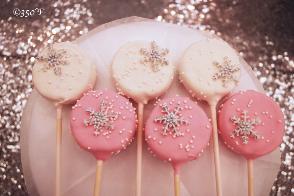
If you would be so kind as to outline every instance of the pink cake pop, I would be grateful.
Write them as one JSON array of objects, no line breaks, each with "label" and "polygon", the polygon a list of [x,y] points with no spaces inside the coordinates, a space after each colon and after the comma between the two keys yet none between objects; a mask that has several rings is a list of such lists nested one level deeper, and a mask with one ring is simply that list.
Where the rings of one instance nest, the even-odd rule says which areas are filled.
[{"label": "pink cake pop", "polygon": [[284,133],[284,124],[283,115],[277,103],[275,103],[272,99],[261,93],[251,90],[246,91],[242,91],[231,96],[223,103],[218,115],[218,122],[220,134],[226,145],[233,151],[242,155],[247,159],[253,159],[271,152],[281,144]]},{"label": "pink cake pop", "polygon": [[161,160],[165,160],[171,163],[175,172],[175,195],[179,195],[179,176],[178,171],[180,166],[186,162],[196,159],[203,151],[203,150],[208,144],[211,134],[212,129],[209,120],[205,113],[197,104],[186,97],[182,97],[176,96],[176,97],[164,99],[158,103],[151,113],[146,123],[145,130],[145,138],[152,152],[156,154]]},{"label": "pink cake pop", "polygon": [[94,91],[90,91],[84,94],[84,96],[73,106],[71,116],[70,125],[73,135],[80,147],[94,155],[97,160],[96,182],[94,196],[99,195],[99,188],[102,162],[107,159],[113,154],[117,153],[126,148],[132,141],[135,133],[136,123],[136,115],[135,110],[129,100],[111,91],[105,90],[100,92]]},{"label": "pink cake pop", "polygon": [[275,102],[264,94],[251,90],[242,91],[233,95],[226,99],[224,103],[221,106],[218,115],[218,124],[221,138],[222,138],[226,146],[233,151],[245,157],[248,161],[248,184],[249,182],[248,191],[248,195],[253,195],[252,164],[252,160],[260,156],[270,153],[281,144],[284,133],[284,122],[283,115],[277,103]]}]

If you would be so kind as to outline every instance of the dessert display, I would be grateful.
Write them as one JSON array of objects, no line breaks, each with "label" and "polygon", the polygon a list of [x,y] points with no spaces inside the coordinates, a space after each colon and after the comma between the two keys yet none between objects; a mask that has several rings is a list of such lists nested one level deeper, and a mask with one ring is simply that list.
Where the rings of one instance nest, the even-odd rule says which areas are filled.
[{"label": "dessert display", "polygon": [[97,159],[97,167],[96,184],[94,192],[95,196],[99,195],[102,164],[105,160],[109,159],[111,155],[116,154],[127,147],[132,141],[135,133],[136,123],[136,115],[135,110],[130,102],[125,98],[118,94],[108,90],[104,90],[102,91],[90,91],[84,94],[82,98],[78,100],[76,104],[72,108],[70,123],[70,125],[73,136],[81,148],[91,153]]},{"label": "dessert display", "polygon": [[205,101],[209,104],[210,108],[213,127],[213,142],[214,154],[216,187],[218,196],[222,196],[222,189],[221,174],[219,152],[218,135],[216,117],[216,106],[219,100],[237,86],[240,75],[240,62],[239,57],[233,49],[228,44],[218,39],[214,38],[212,39],[208,39],[192,44],[185,52],[180,61],[179,72],[181,81],[192,96]]},{"label": "dessert display", "polygon": [[[28,101],[23,114],[21,133],[21,149],[22,163],[27,189],[31,195],[55,196],[70,196],[91,195],[100,196],[118,195],[125,196],[134,195],[138,196],[169,195],[181,196],[204,195],[236,195],[240,196],[251,195],[266,196],[279,168],[279,151],[275,150],[282,141],[284,123],[282,114],[278,106],[272,100],[261,93],[262,89],[255,79],[248,66],[228,44],[218,38],[196,30],[175,25],[129,18],[102,26],[72,42],[58,43],[53,44],[41,51],[37,58],[33,73],[34,90]],[[223,141],[218,143],[217,128]],[[214,148],[206,148],[210,142]],[[253,175],[252,165],[253,159],[255,171]],[[53,130],[57,121],[56,134]],[[256,185],[253,190],[253,176]],[[246,185],[248,179],[248,192]]]},{"label": "dessert display", "polygon": [[170,86],[174,77],[175,67],[168,58],[169,50],[165,48],[161,48],[155,41],[148,42],[144,41],[135,41],[124,44],[117,52],[113,60],[111,69],[115,84],[119,92],[135,100],[138,104],[138,120],[137,143],[137,169],[136,196],[141,196],[142,159],[143,125],[144,105],[147,104],[150,99],[153,99],[163,94]]},{"label": "dessert display", "polygon": [[82,93],[94,86],[96,79],[96,67],[88,58],[84,56],[78,46],[69,42],[64,42],[51,45],[40,52],[32,72],[34,85],[40,94],[49,99],[54,103],[57,109],[56,124],[56,164],[55,195],[57,196],[61,195],[60,184],[60,166],[61,156],[62,122],[62,105],[71,103],[80,97]]},{"label": "dessert display", "polygon": [[222,104],[218,113],[218,125],[221,137],[228,148],[233,151],[245,157],[248,161],[248,185],[249,183],[248,191],[248,195],[254,195],[253,182],[253,164],[252,160],[271,152],[281,144],[284,133],[284,121],[282,112],[277,103],[262,93],[251,90],[246,90],[234,94],[227,98],[223,104]]},{"label": "dessert display", "polygon": [[175,196],[180,196],[180,183],[179,172],[180,166],[199,157],[209,142],[211,134],[211,125],[205,113],[197,104],[186,97],[174,96],[176,97],[167,98],[158,102],[152,111],[146,122],[145,129],[145,139],[152,153],[161,160],[167,161],[172,164],[174,171],[174,178]]}]

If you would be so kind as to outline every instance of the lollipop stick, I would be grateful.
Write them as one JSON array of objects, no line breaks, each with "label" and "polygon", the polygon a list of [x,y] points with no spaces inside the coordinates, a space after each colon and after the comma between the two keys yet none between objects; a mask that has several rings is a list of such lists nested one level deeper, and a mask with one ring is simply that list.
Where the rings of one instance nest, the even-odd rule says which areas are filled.
[{"label": "lollipop stick", "polygon": [[247,160],[247,169],[248,175],[247,173],[248,177],[248,196],[254,196],[254,187],[253,182],[254,184],[253,171],[253,160]]},{"label": "lollipop stick", "polygon": [[99,196],[100,194],[101,177],[103,162],[102,160],[101,160],[97,160],[96,169],[96,176],[95,183],[94,192],[94,196]]},{"label": "lollipop stick", "polygon": [[57,108],[56,125],[56,162],[55,179],[55,196],[60,196],[61,194],[60,185],[61,187],[60,177],[60,173],[61,167],[60,169],[61,161],[61,152],[62,134],[62,105],[58,105]]},{"label": "lollipop stick", "polygon": [[144,104],[142,103],[138,103],[138,123],[137,140],[137,161],[136,186],[136,196],[141,196],[141,185],[142,167],[142,151],[143,133],[143,120]]},{"label": "lollipop stick", "polygon": [[176,196],[180,196],[180,178],[178,173],[174,170],[174,195]]},{"label": "lollipop stick", "polygon": [[221,177],[220,162],[219,149],[218,136],[216,114],[216,104],[211,104],[210,107],[212,120],[213,130],[213,142],[214,158],[215,170],[216,186],[217,196],[222,196],[222,188]]}]

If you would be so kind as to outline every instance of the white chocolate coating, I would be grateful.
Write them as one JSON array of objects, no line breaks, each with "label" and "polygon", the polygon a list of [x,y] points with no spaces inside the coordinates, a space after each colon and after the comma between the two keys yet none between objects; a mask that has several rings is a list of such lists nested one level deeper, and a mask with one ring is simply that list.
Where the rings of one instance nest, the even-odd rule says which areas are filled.
[{"label": "white chocolate coating", "polygon": [[[53,44],[52,49],[55,53],[62,55],[61,60],[65,62],[58,66],[60,67],[59,74],[55,72],[53,67],[45,68],[49,66],[47,59],[38,59],[33,69],[33,81],[34,85],[39,92],[41,94],[45,97],[52,100],[57,103],[65,104],[70,103],[74,101],[80,97],[82,93],[93,87],[95,83],[96,79],[96,67],[89,59],[84,56],[78,46],[72,43],[68,42],[59,43]],[[39,57],[47,58],[50,54],[50,49],[45,47],[40,53]]]},{"label": "white chocolate coating", "polygon": [[[179,70],[180,80],[192,95],[209,102],[215,102],[226,94],[230,92],[237,84],[240,76],[240,60],[238,55],[228,44],[221,40],[217,39],[207,39],[193,44],[185,51],[180,63]],[[227,81],[222,81],[222,78],[214,78],[215,75],[221,73],[220,69],[214,63],[224,64],[226,58],[230,61],[229,65],[232,65],[234,70],[231,73],[232,78],[224,79]],[[224,77],[231,75],[226,73]]]},{"label": "white chocolate coating", "polygon": [[158,67],[158,70],[154,70],[150,64],[143,64],[144,56],[140,52],[141,48],[150,50],[150,42],[142,41],[136,41],[134,42],[129,42],[122,46],[118,51],[115,56],[113,60],[112,67],[112,75],[116,83],[117,89],[124,94],[132,98],[136,101],[145,104],[151,99],[159,96],[168,89],[172,82],[174,75],[175,67],[170,61],[167,54],[165,57],[167,64]]}]

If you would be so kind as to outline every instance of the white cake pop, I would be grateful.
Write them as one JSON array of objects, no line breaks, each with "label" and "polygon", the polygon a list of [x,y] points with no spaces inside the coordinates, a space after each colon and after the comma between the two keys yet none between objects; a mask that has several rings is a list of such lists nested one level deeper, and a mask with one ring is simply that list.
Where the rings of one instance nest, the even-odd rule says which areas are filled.
[{"label": "white cake pop", "polygon": [[143,132],[143,118],[144,104],[147,104],[149,100],[157,97],[164,93],[170,86],[174,77],[175,67],[168,59],[169,50],[159,47],[155,41],[150,42],[142,41],[128,42],[119,49],[114,58],[112,65],[112,73],[117,87],[119,91],[135,100],[138,104],[138,119],[137,142],[137,165],[136,188],[136,196],[141,196],[141,187],[142,165],[142,154]]},{"label": "white cake pop", "polygon": [[230,92],[238,83],[240,75],[240,60],[237,54],[230,46],[220,39],[212,38],[214,39],[208,39],[192,44],[185,52],[180,62],[179,75],[180,73],[180,80],[192,95],[200,99],[207,101],[210,106],[213,129],[213,145],[214,151],[215,173],[216,186],[217,196],[222,196],[222,189],[220,165],[218,137],[216,117],[216,107],[217,103],[222,97]]},{"label": "white cake pop", "polygon": [[68,42],[54,44],[46,48],[41,51],[33,68],[33,82],[37,90],[45,97],[52,100],[57,103],[69,103],[74,101],[80,97],[82,93],[93,87],[95,83],[96,79],[96,67],[89,59],[85,57],[80,49],[75,44]]},{"label": "white cake pop", "polygon": [[84,56],[78,46],[69,42],[64,42],[51,45],[41,51],[38,57],[32,73],[33,77],[33,83],[40,94],[49,99],[52,100],[56,107],[56,145],[55,190],[55,196],[60,196],[62,192],[61,187],[61,154],[62,132],[62,110],[63,104],[71,103],[77,99],[86,91],[90,89],[94,86],[96,79],[96,67],[89,59]]},{"label": "white cake pop", "polygon": [[120,91],[124,94],[134,99],[136,102],[145,104],[151,99],[159,96],[168,89],[173,79],[174,74],[175,70],[175,66],[168,60],[169,50],[161,48],[154,42],[138,41],[133,42],[129,42],[122,46],[116,54],[113,61],[112,66],[112,73],[117,86]]},{"label": "white cake pop", "polygon": [[195,96],[198,98],[209,102],[214,101],[218,101],[222,97],[228,93],[238,84],[238,80],[240,76],[240,60],[237,54],[228,44],[221,40],[217,39],[207,39],[202,41],[192,44],[185,52],[180,62],[179,71],[180,76],[180,80],[193,96]]}]

